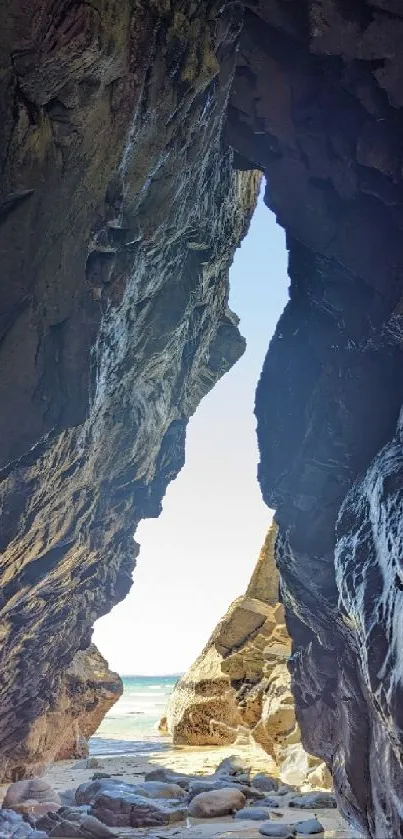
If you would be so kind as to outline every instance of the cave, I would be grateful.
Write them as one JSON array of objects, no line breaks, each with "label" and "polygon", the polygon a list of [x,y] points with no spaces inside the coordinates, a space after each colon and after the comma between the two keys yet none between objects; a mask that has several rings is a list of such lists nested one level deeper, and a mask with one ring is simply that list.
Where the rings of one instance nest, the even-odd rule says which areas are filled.
[{"label": "cave", "polygon": [[244,345],[228,303],[228,271],[235,249],[247,230],[263,173],[267,183],[264,199],[286,232],[290,285],[289,300],[267,352],[256,395],[260,487],[266,504],[277,511],[276,559],[292,649],[290,663],[297,715],[306,748],[329,766],[342,812],[370,838],[402,835],[403,753],[401,617],[402,399],[402,154],[403,58],[401,52],[403,13],[399,0],[98,0],[91,3],[62,0],[12,0],[1,12],[1,173],[0,225],[2,280],[0,351],[1,570],[0,767],[3,778],[17,778],[37,768],[55,748],[42,733],[55,717],[71,661],[89,647],[94,622],[128,594],[137,550],[131,535],[143,518],[158,516],[165,491],[183,464],[186,424],[202,398],[242,355]]}]

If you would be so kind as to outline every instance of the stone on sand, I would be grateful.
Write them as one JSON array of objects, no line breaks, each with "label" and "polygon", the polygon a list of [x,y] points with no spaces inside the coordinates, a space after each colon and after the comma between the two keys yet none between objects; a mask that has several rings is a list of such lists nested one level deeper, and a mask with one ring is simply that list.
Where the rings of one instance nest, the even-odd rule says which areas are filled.
[{"label": "stone on sand", "polygon": [[260,772],[252,778],[252,786],[265,792],[275,792],[279,789],[279,784],[278,780],[262,772]]},{"label": "stone on sand", "polygon": [[135,795],[144,798],[176,800],[183,800],[186,796],[186,792],[177,784],[152,781],[136,784],[130,784],[111,778],[107,778],[80,785],[77,790],[75,798],[77,804],[93,804],[96,798],[100,793],[112,790],[123,798],[127,795]]},{"label": "stone on sand", "polygon": [[252,807],[243,808],[235,814],[235,818],[240,819],[248,819],[256,821],[264,821],[270,819],[270,811],[268,807]]},{"label": "stone on sand", "polygon": [[111,839],[116,836],[116,833],[93,816],[85,814],[81,814],[81,818],[77,819],[74,818],[70,819],[60,817],[60,819],[51,830],[49,834],[50,837],[68,837],[68,839]]},{"label": "stone on sand", "polygon": [[10,809],[0,809],[0,837],[8,837],[18,839],[47,839],[47,836],[45,832],[32,828],[30,824],[23,820],[21,815]]},{"label": "stone on sand", "polygon": [[151,781],[134,785],[133,786],[134,793],[143,797],[157,799],[179,800],[183,800],[187,798],[187,794],[185,790],[177,784],[173,783],[157,782]]},{"label": "stone on sand", "polygon": [[332,793],[324,791],[303,793],[297,796],[295,796],[288,802],[288,806],[303,809],[331,809],[337,806],[335,797]]},{"label": "stone on sand", "polygon": [[165,800],[156,800],[147,798],[112,787],[97,794],[90,813],[102,822],[112,827],[148,827],[171,824],[186,819],[188,807]]},{"label": "stone on sand", "polygon": [[183,773],[178,773],[172,770],[164,768],[159,768],[151,771],[145,774],[145,782],[157,781],[165,783],[173,783],[177,784],[187,791],[192,781],[200,780],[200,776],[194,776]]},{"label": "stone on sand", "polygon": [[209,792],[203,792],[194,797],[189,806],[189,815],[196,818],[213,818],[228,815],[238,810],[242,809],[245,805],[246,799],[241,791],[231,788],[226,788],[218,790],[213,790]]},{"label": "stone on sand", "polygon": [[251,798],[254,800],[263,798],[264,794],[260,790],[256,790],[244,784],[236,783],[231,779],[229,780],[224,778],[212,779],[207,777],[204,779],[194,780],[190,783],[189,790],[189,794],[191,799],[200,793],[223,789],[234,789],[242,792],[246,798]]},{"label": "stone on sand", "polygon": [[238,755],[233,755],[222,760],[217,767],[214,774],[216,776],[230,776],[239,778],[244,783],[248,783],[250,778],[250,767],[245,763],[242,760]]},{"label": "stone on sand", "polygon": [[295,823],[294,827],[298,834],[307,835],[315,835],[320,834],[324,832],[324,826],[315,818],[310,818],[312,819],[303,820]]},{"label": "stone on sand", "polygon": [[272,837],[272,839],[294,839],[295,835],[295,830],[294,826],[290,824],[273,823],[268,822],[261,825],[259,829],[259,833],[263,836],[268,837]]},{"label": "stone on sand", "polygon": [[[265,797],[259,801],[259,806],[262,807],[275,808],[279,808],[280,806],[280,802],[278,798],[273,796],[267,796]],[[281,802],[282,805],[285,802]]]},{"label": "stone on sand", "polygon": [[2,807],[23,814],[43,815],[51,811],[55,811],[61,806],[60,798],[56,791],[43,779],[33,778],[34,779],[18,781],[12,784],[8,787],[3,803]]}]

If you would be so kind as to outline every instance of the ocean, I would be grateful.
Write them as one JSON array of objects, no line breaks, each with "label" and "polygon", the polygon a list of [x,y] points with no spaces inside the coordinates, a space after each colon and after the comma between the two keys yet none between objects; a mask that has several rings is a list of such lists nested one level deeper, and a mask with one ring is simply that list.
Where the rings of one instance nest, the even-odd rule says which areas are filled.
[{"label": "ocean", "polygon": [[165,712],[169,696],[173,689],[179,676],[128,676],[122,677],[123,685],[123,692],[122,696],[105,717],[96,733],[89,741],[90,756],[109,756],[135,753],[140,755],[166,748],[169,743],[169,739],[158,731],[158,725]]}]

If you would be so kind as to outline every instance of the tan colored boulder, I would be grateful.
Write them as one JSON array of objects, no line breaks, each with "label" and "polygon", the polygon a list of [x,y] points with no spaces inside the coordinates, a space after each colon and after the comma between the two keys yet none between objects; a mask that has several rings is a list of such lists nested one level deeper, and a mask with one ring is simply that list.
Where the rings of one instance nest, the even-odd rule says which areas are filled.
[{"label": "tan colored boulder", "polygon": [[267,536],[245,594],[232,603],[223,619],[218,624],[201,654],[177,684],[171,696],[164,720],[175,744],[200,745],[218,745],[254,741],[260,744],[276,762],[281,779],[290,784],[309,784],[314,781],[313,771],[318,768],[321,781],[330,784],[323,765],[303,749],[295,715],[290,676],[287,665],[291,650],[291,642],[286,628],[284,609],[279,600],[279,580],[274,557],[276,526],[272,525]]},{"label": "tan colored boulder", "polygon": [[22,815],[22,816],[29,815],[37,817],[44,816],[51,812],[53,813],[57,812],[61,805],[53,802],[39,802],[33,799],[28,800],[20,803],[13,806],[13,811]]},{"label": "tan colored boulder", "polygon": [[38,778],[16,782],[10,785],[3,800],[3,809],[13,810],[23,815],[30,814],[38,816],[57,811],[61,805],[60,797],[56,791],[46,782],[42,779]]},{"label": "tan colored boulder", "polygon": [[4,809],[12,809],[13,806],[27,800],[35,800],[39,802],[47,802],[51,801],[60,804],[60,799],[58,794],[43,778],[34,778],[13,783],[8,788],[2,804]]},{"label": "tan colored boulder", "polygon": [[200,793],[193,798],[189,805],[189,816],[196,818],[215,818],[231,814],[245,807],[246,799],[242,792],[231,788],[223,788],[225,789],[216,790]]}]

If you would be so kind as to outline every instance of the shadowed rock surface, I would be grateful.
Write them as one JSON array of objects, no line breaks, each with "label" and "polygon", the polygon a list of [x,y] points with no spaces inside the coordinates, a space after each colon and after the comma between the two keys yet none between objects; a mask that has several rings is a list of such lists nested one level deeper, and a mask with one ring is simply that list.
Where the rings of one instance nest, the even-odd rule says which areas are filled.
[{"label": "shadowed rock surface", "polygon": [[[110,670],[106,661],[93,644],[87,649],[76,653],[71,663],[62,674],[57,691],[52,698],[52,704],[32,721],[26,738],[25,747],[30,775],[40,771],[44,764],[56,760],[84,757],[88,755],[88,740],[96,731],[106,713],[120,697],[123,691],[123,684],[118,674]],[[12,770],[5,773],[7,777],[15,775]]]},{"label": "shadowed rock surface", "polygon": [[[331,779],[320,761],[305,752],[302,746],[296,717],[287,664],[292,646],[285,625],[283,608],[279,601],[279,577],[275,564],[274,551],[277,528],[272,524],[267,536],[245,594],[232,603],[228,611],[216,628],[199,657],[176,685],[170,697],[166,714],[168,730],[175,744],[186,745],[230,744],[241,738],[248,738],[262,745],[275,761],[282,781],[300,785],[304,783],[328,787]],[[268,792],[276,788],[277,784],[268,778],[258,776],[256,786]]]},{"label": "shadowed rock surface", "polygon": [[0,144],[4,198],[0,227],[3,278],[0,351],[1,451],[1,552],[0,769],[3,776],[16,778],[37,769],[38,751],[32,752],[31,737],[38,721],[49,713],[63,690],[63,675],[78,650],[88,648],[93,622],[128,593],[136,554],[132,535],[140,518],[158,515],[166,486],[183,465],[186,422],[204,395],[241,354],[245,346],[228,305],[228,268],[254,207],[259,178],[255,173],[236,173],[221,133],[235,61],[235,45],[241,23],[240,9],[207,2],[194,15],[191,3],[103,2],[95,3],[14,2],[0,13],[0,38],[2,133]]},{"label": "shadowed rock surface", "polygon": [[[78,758],[88,755],[88,740],[95,733],[108,710],[114,705],[123,693],[123,683],[118,674],[110,670],[108,663],[92,643],[87,650],[78,651],[63,677],[61,684],[62,688],[56,708],[47,714],[44,723],[50,750],[54,751],[57,745],[56,759]],[[44,746],[42,742],[41,747],[43,759]]]},{"label": "shadowed rock surface", "polygon": [[158,515],[164,490],[183,463],[185,425],[201,398],[241,354],[243,346],[227,304],[227,270],[256,198],[256,167],[268,176],[266,200],[287,232],[291,297],[270,346],[256,395],[261,489],[278,522],[277,557],[288,629],[292,639],[292,673],[297,715],[307,749],[323,758],[331,768],[342,809],[371,837],[400,834],[403,790],[400,595],[401,431],[396,429],[403,396],[402,359],[403,225],[402,206],[403,12],[399,0],[246,0],[240,3],[180,0],[67,2],[11,0],[0,12],[1,193],[0,218],[2,293],[0,316],[1,605],[0,734],[2,775],[20,776],[33,763],[28,739],[33,724],[51,709],[64,673],[78,650],[88,648],[93,622],[127,594],[134,562],[132,534],[141,517]]}]

